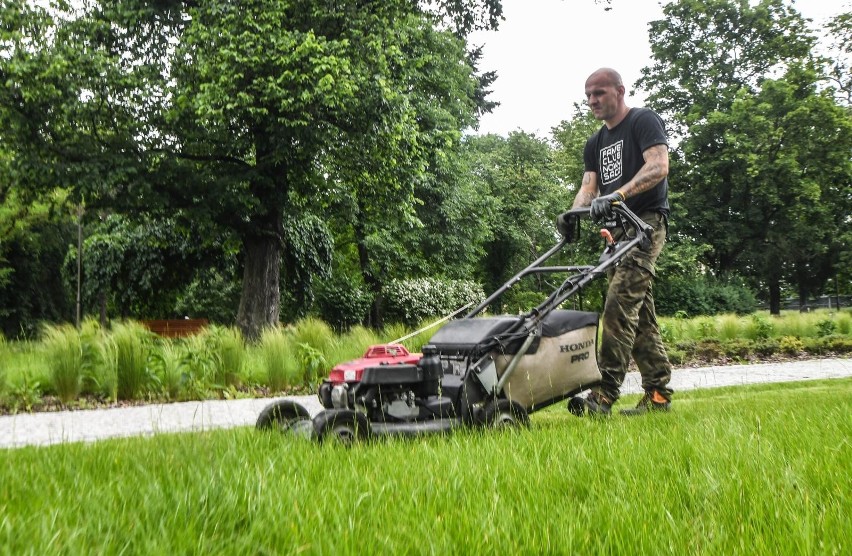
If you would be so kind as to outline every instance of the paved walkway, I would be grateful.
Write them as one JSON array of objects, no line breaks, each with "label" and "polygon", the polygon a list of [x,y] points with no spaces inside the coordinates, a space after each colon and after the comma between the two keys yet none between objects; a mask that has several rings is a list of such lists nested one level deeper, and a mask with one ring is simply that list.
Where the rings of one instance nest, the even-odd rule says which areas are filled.
[{"label": "paved walkway", "polygon": [[[65,442],[92,441],[107,438],[189,431],[200,431],[221,428],[254,425],[259,413],[273,399],[241,399],[237,400],[174,403],[110,409],[53,412],[0,416],[0,448],[55,444]],[[843,378],[852,376],[852,358],[836,358],[792,362],[679,369],[674,372],[671,386],[676,391],[760,383]],[[323,409],[314,395],[293,397],[314,415]],[[640,389],[639,373],[629,373],[623,389],[624,393],[638,393]]]}]

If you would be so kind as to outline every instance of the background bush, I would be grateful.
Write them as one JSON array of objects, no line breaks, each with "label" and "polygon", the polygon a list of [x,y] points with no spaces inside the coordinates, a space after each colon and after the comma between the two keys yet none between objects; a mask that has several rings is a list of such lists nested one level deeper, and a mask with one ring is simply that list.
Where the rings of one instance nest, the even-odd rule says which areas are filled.
[{"label": "background bush", "polygon": [[654,285],[654,293],[657,312],[661,315],[674,315],[680,312],[690,316],[730,313],[742,315],[754,312],[757,306],[757,301],[752,291],[745,285],[737,282],[725,283],[712,280],[702,276],[676,277],[669,278],[662,274]]},{"label": "background bush", "polygon": [[420,278],[405,280],[393,280],[384,288],[385,312],[386,320],[400,322],[413,327],[430,318],[448,315],[468,304],[476,304],[485,299],[482,286],[474,281],[437,278]]},{"label": "background bush", "polygon": [[367,315],[374,297],[368,292],[361,281],[344,274],[335,274],[318,284],[314,305],[315,309],[320,317],[336,329],[345,330],[364,321]]}]

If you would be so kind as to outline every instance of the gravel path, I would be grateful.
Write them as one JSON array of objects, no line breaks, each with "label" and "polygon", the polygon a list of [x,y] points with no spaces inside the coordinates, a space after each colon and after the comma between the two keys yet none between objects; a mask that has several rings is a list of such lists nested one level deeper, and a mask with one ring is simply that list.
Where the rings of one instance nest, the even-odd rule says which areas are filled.
[{"label": "gravel path", "polygon": [[[69,411],[0,416],[0,449],[32,445],[46,445],[67,442],[92,441],[108,438],[190,431],[199,431],[229,427],[254,425],[260,411],[275,398],[174,403],[109,409]],[[676,391],[760,383],[843,378],[852,376],[852,358],[834,358],[791,362],[679,369],[674,372],[671,387]],[[323,409],[314,395],[292,397],[307,408],[314,415]],[[640,389],[639,373],[629,373],[622,391],[626,393],[638,393]]]}]

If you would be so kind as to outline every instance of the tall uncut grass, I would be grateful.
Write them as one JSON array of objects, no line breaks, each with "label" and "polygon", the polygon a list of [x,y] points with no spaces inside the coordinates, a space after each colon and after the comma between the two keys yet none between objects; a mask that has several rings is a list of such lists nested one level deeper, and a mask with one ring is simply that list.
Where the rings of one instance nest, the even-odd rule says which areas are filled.
[{"label": "tall uncut grass", "polygon": [[4,335],[0,332],[0,398],[4,395],[6,389],[7,381],[8,369],[12,358],[11,357],[10,349]]},{"label": "tall uncut grass", "polygon": [[[78,335],[70,326],[48,327],[41,341],[8,342],[0,345],[0,389],[0,413],[44,405],[44,394],[58,394],[65,404],[74,403],[76,396],[84,406],[92,395],[99,400],[132,399],[190,400],[247,395],[269,391],[278,392],[311,389],[338,363],[361,357],[369,345],[394,341],[412,334],[412,328],[392,324],[379,331],[358,326],[336,335],[328,324],[312,316],[289,325],[270,328],[257,344],[246,345],[235,327],[210,326],[203,332],[183,339],[154,338],[148,330],[133,322],[116,323],[111,329],[102,329],[95,318],[85,320]],[[852,308],[838,311],[817,310],[809,313],[790,311],[774,317],[763,311],[746,316],[728,315],[659,318],[662,336],[674,366],[739,362],[759,362],[775,356],[846,357],[852,352]],[[412,352],[419,352],[443,324],[428,320],[416,329],[421,331],[401,342]]]},{"label": "tall uncut grass", "polygon": [[130,400],[142,397],[149,392],[151,384],[151,375],[148,364],[148,358],[150,349],[151,333],[139,323],[131,322],[114,324],[110,339],[113,347],[113,361],[116,379],[116,393],[119,400]]},{"label": "tall uncut grass", "polygon": [[229,327],[209,326],[204,334],[211,356],[211,367],[210,372],[213,383],[220,387],[237,386],[242,382],[243,368],[246,352],[245,343],[241,334],[237,328]]},{"label": "tall uncut grass", "polygon": [[43,343],[45,356],[48,366],[50,384],[62,402],[67,403],[77,398],[81,392],[83,380],[83,350],[79,332],[73,327],[68,325],[46,327],[43,334]]},{"label": "tall uncut grass", "polygon": [[259,349],[261,353],[261,357],[265,370],[266,383],[272,391],[279,392],[285,390],[288,386],[299,383],[301,379],[298,361],[294,355],[295,345],[290,335],[281,327],[270,327],[263,330],[259,344]]},{"label": "tall uncut grass", "polygon": [[0,552],[25,555],[53,553],[230,554],[848,554],[852,537],[850,467],[852,463],[852,379],[695,391],[676,396],[672,412],[635,419],[584,420],[570,416],[561,405],[533,414],[529,430],[497,432],[458,431],[454,435],[363,443],[347,449],[244,428],[230,430],[0,451]]},{"label": "tall uncut grass", "polygon": [[185,381],[185,373],[184,354],[179,344],[168,341],[161,341],[154,349],[152,355],[153,368],[163,393],[170,400],[177,400],[182,399],[183,395],[182,387]]}]

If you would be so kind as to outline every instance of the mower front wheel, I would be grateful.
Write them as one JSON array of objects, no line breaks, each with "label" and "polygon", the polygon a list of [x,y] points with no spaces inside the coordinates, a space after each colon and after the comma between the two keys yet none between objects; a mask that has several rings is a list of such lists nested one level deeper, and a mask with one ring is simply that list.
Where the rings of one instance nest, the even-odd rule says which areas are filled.
[{"label": "mower front wheel", "polygon": [[329,442],[335,442],[348,447],[359,441],[369,438],[371,433],[370,423],[366,415],[362,412],[345,409],[330,409],[321,412],[313,419],[313,423],[317,438],[320,443]]},{"label": "mower front wheel", "polygon": [[528,427],[530,422],[528,413],[521,405],[516,402],[505,399],[501,399],[488,402],[483,409],[482,421],[485,426],[491,428],[505,428]]},{"label": "mower front wheel", "polygon": [[292,432],[297,434],[305,434],[310,437],[313,432],[311,425],[311,417],[309,411],[299,404],[291,400],[280,400],[267,405],[261,412],[256,423],[256,428],[262,430],[268,430],[273,429],[283,432]]}]

